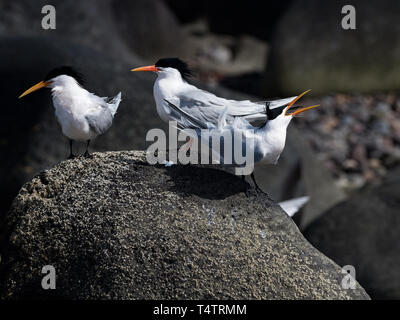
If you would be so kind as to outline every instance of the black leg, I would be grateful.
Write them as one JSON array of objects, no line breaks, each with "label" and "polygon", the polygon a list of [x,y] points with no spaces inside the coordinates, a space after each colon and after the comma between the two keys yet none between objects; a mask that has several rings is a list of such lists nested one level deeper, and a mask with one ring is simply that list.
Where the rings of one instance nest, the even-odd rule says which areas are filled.
[{"label": "black leg", "polygon": [[68,158],[68,159],[72,159],[76,157],[75,156],[73,153],[72,148],[73,140],[71,139],[69,140],[70,146],[70,154]]},{"label": "black leg", "polygon": [[242,175],[242,181],[245,185],[245,193],[248,198],[249,196],[249,192],[250,186],[248,182],[247,183],[245,175]]},{"label": "black leg", "polygon": [[255,176],[254,175],[254,171],[251,173],[251,177],[255,186],[256,191],[261,193],[266,194],[258,185],[256,182]]},{"label": "black leg", "polygon": [[91,158],[91,155],[88,150],[90,142],[90,140],[87,140],[87,145],[85,153],[84,152],[84,157],[87,158]]},{"label": "black leg", "polygon": [[245,186],[245,195],[249,198],[251,195],[255,196],[256,194],[254,193],[254,189],[246,180],[246,176],[244,175],[242,175],[242,181],[244,182]]}]

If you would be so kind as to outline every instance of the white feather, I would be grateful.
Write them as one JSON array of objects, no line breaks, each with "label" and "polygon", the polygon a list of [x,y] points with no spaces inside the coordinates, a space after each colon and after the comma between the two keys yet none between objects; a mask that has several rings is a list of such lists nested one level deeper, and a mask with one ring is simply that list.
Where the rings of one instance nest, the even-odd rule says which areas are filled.
[{"label": "white feather", "polygon": [[289,217],[293,217],[293,215],[297,212],[309,201],[309,197],[307,196],[303,196],[305,197],[301,197],[288,200],[279,203],[279,204],[283,210],[287,213]]}]

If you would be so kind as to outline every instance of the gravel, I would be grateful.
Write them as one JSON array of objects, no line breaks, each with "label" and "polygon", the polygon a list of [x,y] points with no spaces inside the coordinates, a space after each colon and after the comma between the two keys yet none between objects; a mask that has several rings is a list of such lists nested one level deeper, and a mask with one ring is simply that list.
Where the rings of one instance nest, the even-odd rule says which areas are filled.
[{"label": "gravel", "polygon": [[380,184],[387,172],[400,164],[400,97],[394,94],[358,95],[337,94],[308,100],[305,105],[317,103],[322,107],[303,113],[296,121],[298,127],[304,134],[313,149],[324,164],[332,173],[338,186],[349,192],[364,186]]}]

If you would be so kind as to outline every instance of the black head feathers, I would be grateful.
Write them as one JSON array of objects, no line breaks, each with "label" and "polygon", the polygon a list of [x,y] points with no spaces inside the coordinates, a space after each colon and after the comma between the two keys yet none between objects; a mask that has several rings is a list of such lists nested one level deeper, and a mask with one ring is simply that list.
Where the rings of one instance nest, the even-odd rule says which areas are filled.
[{"label": "black head feathers", "polygon": [[270,103],[268,100],[266,103],[266,110],[267,118],[268,120],[272,120],[279,116],[287,106],[287,105],[279,107],[278,107],[271,109],[270,107]]},{"label": "black head feathers", "polygon": [[[268,100],[266,103],[266,110],[267,118],[268,120],[272,120],[279,116],[284,110],[289,105],[286,105],[278,107],[271,109],[270,107],[270,103]],[[302,106],[292,106],[290,109],[291,113],[290,114],[286,114],[288,115],[292,114],[294,110],[305,108]]]},{"label": "black head feathers", "polygon": [[178,58],[162,58],[157,61],[155,65],[157,67],[165,68],[169,67],[177,69],[180,73],[182,77],[182,78],[186,79],[192,76],[193,74],[187,63]]},{"label": "black head feathers", "polygon": [[47,81],[58,76],[63,75],[67,75],[72,77],[82,86],[85,82],[83,75],[70,66],[63,66],[55,68],[48,73],[43,81]]}]

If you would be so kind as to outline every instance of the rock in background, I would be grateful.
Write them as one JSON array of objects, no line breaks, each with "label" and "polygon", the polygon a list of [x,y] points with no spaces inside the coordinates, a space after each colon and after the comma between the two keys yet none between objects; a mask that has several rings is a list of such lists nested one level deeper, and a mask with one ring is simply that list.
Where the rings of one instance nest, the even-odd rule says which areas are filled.
[{"label": "rock in background", "polygon": [[334,177],[335,183],[339,188],[349,195],[365,186],[378,185],[386,175],[400,165],[400,99],[398,94],[390,93],[371,95],[349,94],[336,94],[310,100],[307,104],[321,104],[321,107],[302,114],[296,121],[298,130],[310,145],[312,150]]},{"label": "rock in background", "polygon": [[159,59],[163,57],[179,56],[183,58],[191,57],[191,44],[186,34],[177,21],[175,17],[164,3],[164,1],[156,0],[137,0],[133,1],[127,0],[113,0],[112,5],[115,23],[120,35],[131,51],[135,52],[146,62],[153,64]]},{"label": "rock in background", "polygon": [[[146,161],[144,152],[109,152],[94,155],[93,159],[76,159],[63,162],[51,169],[43,172],[22,188],[7,218],[1,249],[0,284],[2,298],[46,298],[51,297],[75,299],[369,299],[358,283],[355,290],[342,289],[341,283],[343,276],[341,268],[320,253],[305,240],[291,219],[266,195],[246,197],[244,193],[245,184],[237,177],[219,170],[198,166],[150,166]],[[42,279],[41,268],[48,264],[53,265],[57,273],[56,290],[43,290],[40,285]]]},{"label": "rock in background", "polygon": [[224,2],[209,0],[190,2],[183,0],[165,0],[182,24],[186,24],[201,19],[205,20],[210,27],[210,31],[215,34],[223,34],[236,36],[242,34],[247,34],[258,39],[265,41],[270,40],[275,25],[292,1],[291,0],[273,1],[264,2],[261,6],[260,2],[250,1],[245,4],[238,2],[232,2],[228,3]]},{"label": "rock in background", "polygon": [[[187,47],[185,36],[174,16],[165,5],[163,1],[153,0],[138,0],[132,1],[118,0],[105,0],[99,1],[93,0],[75,1],[55,0],[51,1],[41,0],[35,1],[20,0],[16,1],[0,1],[0,34],[4,35],[27,36],[53,36],[60,40],[64,39],[87,45],[119,60],[131,61],[136,62],[138,57],[147,62],[152,62],[162,56],[184,55]],[[49,3],[56,8],[56,30],[42,30],[41,21],[44,16],[41,12],[41,8]]]},{"label": "rock in background", "polygon": [[[400,47],[396,41],[400,33],[400,27],[397,22],[400,9],[400,2],[395,0],[379,1],[380,0],[368,1],[355,0],[350,3],[345,0],[324,2],[316,0],[295,0],[277,24],[271,43],[266,72],[266,82],[263,90],[264,94],[290,94],[300,89],[307,89],[312,88],[314,94],[324,94],[334,92],[357,92],[370,93],[380,91],[397,90],[400,86]],[[341,12],[343,6],[352,4],[356,9],[356,30],[346,30],[342,29],[341,21],[344,16]]]},{"label": "rock in background", "polygon": [[305,232],[306,238],[317,248],[340,265],[351,265],[355,267],[357,281],[363,286],[372,298],[381,299],[400,299],[400,245],[398,239],[400,224],[400,216],[399,212],[400,202],[400,171],[398,170],[389,174],[385,182],[380,186],[363,190],[346,201],[336,206],[327,212],[308,227]]}]

